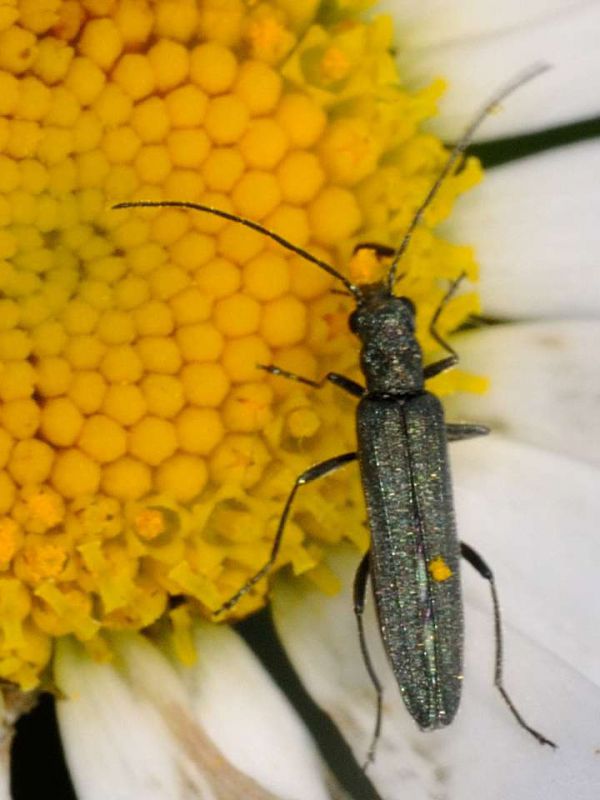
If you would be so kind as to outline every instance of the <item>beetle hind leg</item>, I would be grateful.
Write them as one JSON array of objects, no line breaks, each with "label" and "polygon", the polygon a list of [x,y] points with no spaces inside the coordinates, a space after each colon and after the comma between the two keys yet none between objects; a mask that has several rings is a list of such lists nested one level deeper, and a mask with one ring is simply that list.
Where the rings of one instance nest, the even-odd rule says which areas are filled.
[{"label": "beetle hind leg", "polygon": [[496,646],[494,684],[500,693],[504,701],[520,726],[536,739],[541,744],[557,748],[556,744],[528,725],[510,697],[504,686],[503,679],[503,646],[502,625],[500,607],[496,586],[492,570],[478,553],[465,543],[460,542],[461,554],[470,565],[488,582],[491,594],[493,607]]},{"label": "beetle hind leg", "polygon": [[366,597],[366,591],[369,573],[369,552],[367,552],[360,563],[355,576],[354,585],[354,611],[357,622],[360,648],[364,664],[376,694],[376,717],[374,729],[363,767],[365,771],[374,760],[377,746],[381,733],[383,708],[383,690],[382,685],[376,673],[368,650],[365,633],[363,617]]}]

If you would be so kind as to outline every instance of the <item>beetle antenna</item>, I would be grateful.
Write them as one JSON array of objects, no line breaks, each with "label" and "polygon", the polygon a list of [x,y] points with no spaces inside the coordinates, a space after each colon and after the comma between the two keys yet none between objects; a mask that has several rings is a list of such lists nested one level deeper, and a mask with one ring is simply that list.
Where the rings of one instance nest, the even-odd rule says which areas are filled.
[{"label": "beetle antenna", "polygon": [[494,111],[499,103],[516,90],[533,79],[551,68],[549,64],[541,62],[532,65],[519,73],[509,82],[495,92],[475,116],[454,146],[443,168],[415,213],[401,242],[395,251],[392,263],[388,273],[388,287],[390,294],[393,294],[398,265],[409,245],[415,230],[420,223],[424,213],[437,194],[441,186],[450,173],[458,159],[471,143],[475,133],[487,116]]},{"label": "beetle antenna", "polygon": [[187,201],[131,201],[123,202],[113,205],[113,209],[160,207],[168,207],[183,208],[205,212],[232,221],[256,231],[270,238],[288,250],[293,252],[307,261],[312,263],[344,284],[345,288],[359,301],[362,296],[360,289],[332,266],[318,258],[302,248],[290,242],[278,234],[251,220],[211,206]]}]

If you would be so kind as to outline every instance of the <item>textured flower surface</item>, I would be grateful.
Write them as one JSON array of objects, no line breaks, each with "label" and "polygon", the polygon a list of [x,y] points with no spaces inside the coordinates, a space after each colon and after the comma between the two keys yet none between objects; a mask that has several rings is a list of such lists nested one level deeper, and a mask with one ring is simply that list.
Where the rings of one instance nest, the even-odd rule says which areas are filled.
[{"label": "textured flower surface", "polygon": [[[330,389],[317,394],[267,374],[255,365],[272,362],[314,379],[333,368],[358,377],[356,349],[345,324],[350,304],[328,276],[237,224],[177,209],[112,210],[116,201],[176,199],[201,202],[251,218],[342,269],[373,270],[351,251],[360,240],[396,244],[447,157],[445,148],[421,126],[433,115],[444,84],[431,81],[452,66],[452,36],[426,24],[439,4],[423,3],[423,18],[398,3],[392,9],[400,27],[400,68],[393,57],[391,19],[361,14],[369,3],[217,0],[98,0],[20,2],[0,8],[0,498],[1,620],[0,677],[21,690],[57,687],[64,743],[79,797],[327,798],[341,796],[308,735],[255,657],[232,630],[202,622],[265,563],[286,494],[306,466],[354,447],[352,406]],[[387,689],[385,734],[372,779],[383,797],[533,796],[531,786],[588,796],[593,754],[590,725],[598,700],[595,655],[589,652],[594,605],[584,594],[584,580],[560,572],[571,554],[592,567],[593,467],[581,467],[574,458],[594,459],[590,423],[570,437],[568,420],[593,416],[594,387],[577,382],[591,332],[575,323],[562,326],[495,327],[463,343],[474,373],[457,370],[436,380],[435,391],[480,390],[491,373],[495,389],[472,413],[501,424],[506,440],[464,445],[456,464],[459,512],[465,537],[508,564],[506,614],[516,626],[524,596],[532,601],[523,630],[522,659],[573,691],[552,707],[523,675],[522,702],[547,734],[571,740],[575,756],[524,752],[538,745],[514,737],[524,770],[509,785],[500,765],[515,756],[500,700],[496,714],[485,657],[466,669],[480,681],[481,715],[468,693],[456,729],[429,738],[409,728],[394,685]],[[594,146],[532,161],[529,181],[517,192],[527,165],[504,168],[438,233],[457,196],[480,181],[479,163],[471,158],[446,183],[416,234],[403,264],[402,289],[418,306],[418,334],[427,357],[436,351],[427,327],[450,278],[478,275],[471,244],[476,242],[486,271],[486,312],[499,316],[596,315],[588,272],[543,307],[543,287],[564,277],[565,204],[597,155]],[[356,648],[350,604],[329,598],[347,578],[347,566],[368,543],[358,483],[344,474],[300,495],[276,565],[304,577],[280,580],[275,613],[281,637],[312,695],[333,716],[361,760],[373,725],[373,700]],[[567,24],[586,32],[599,18],[584,4],[538,3],[537,13],[512,18],[527,31]],[[482,69],[461,96],[449,93],[448,136],[494,87],[495,71]],[[555,175],[567,171],[544,226],[556,219],[547,251],[535,246],[532,223]],[[547,78],[528,90],[534,127],[583,115],[581,104],[533,119],[552,92]],[[467,291],[449,303],[439,325],[445,334],[479,311],[477,295]],[[540,463],[535,445],[549,445],[541,416],[557,397],[566,421],[549,446],[571,458],[544,453]],[[243,618],[265,603],[265,580],[231,610]],[[468,744],[481,739],[481,724],[489,725],[487,755],[469,768]],[[595,229],[589,221],[574,270],[593,260]],[[551,625],[542,610],[559,583],[564,606]],[[553,487],[551,509],[536,517],[537,482]],[[486,496],[497,542],[469,498]],[[536,641],[562,655],[564,669],[544,661]],[[327,559],[328,549],[344,541],[355,546]],[[569,711],[585,695],[586,718]],[[409,93],[400,80],[428,81]],[[570,392],[558,392],[568,364]],[[479,34],[458,25],[457,40]],[[499,780],[486,794],[492,763]],[[520,229],[505,251],[502,235]],[[515,403],[525,384],[530,405]],[[528,508],[527,538],[518,513]],[[575,669],[592,682],[587,694]],[[533,561],[525,569],[525,538]],[[568,611],[582,623],[570,630]]]}]

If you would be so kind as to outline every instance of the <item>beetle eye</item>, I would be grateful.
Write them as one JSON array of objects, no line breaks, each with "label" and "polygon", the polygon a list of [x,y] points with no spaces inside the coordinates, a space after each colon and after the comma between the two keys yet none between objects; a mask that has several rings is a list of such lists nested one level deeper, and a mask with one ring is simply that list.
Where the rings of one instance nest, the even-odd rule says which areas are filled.
[{"label": "beetle eye", "polygon": [[352,333],[358,333],[358,313],[356,309],[349,315],[348,322],[349,327]]}]

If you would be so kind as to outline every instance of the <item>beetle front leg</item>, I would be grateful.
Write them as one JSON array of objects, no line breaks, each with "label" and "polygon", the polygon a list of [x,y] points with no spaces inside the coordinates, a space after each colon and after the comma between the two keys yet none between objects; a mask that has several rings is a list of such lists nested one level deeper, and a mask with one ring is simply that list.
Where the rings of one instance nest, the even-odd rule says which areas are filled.
[{"label": "beetle front leg", "polygon": [[323,388],[326,382],[330,382],[352,395],[361,398],[366,390],[361,385],[349,378],[338,373],[332,372],[327,373],[320,381],[316,381],[286,370],[275,365],[266,365],[258,364],[257,367],[266,371],[272,374],[296,381],[315,388]]},{"label": "beetle front leg", "polygon": [[272,546],[271,552],[268,559],[258,572],[253,575],[237,592],[213,612],[213,616],[217,616],[234,607],[244,595],[248,593],[256,583],[266,575],[274,564],[280,549],[285,527],[295,495],[300,487],[312,481],[325,476],[333,472],[357,458],[357,454],[353,452],[340,455],[315,465],[304,472],[298,477],[287,499]]},{"label": "beetle front leg", "polygon": [[520,726],[533,736],[538,742],[556,748],[556,744],[528,725],[518,710],[504,687],[503,680],[503,636],[500,606],[494,578],[492,570],[478,553],[465,543],[460,542],[461,554],[489,585],[492,599],[494,618],[495,636],[496,644],[495,663],[494,684],[499,691],[503,699]]}]

